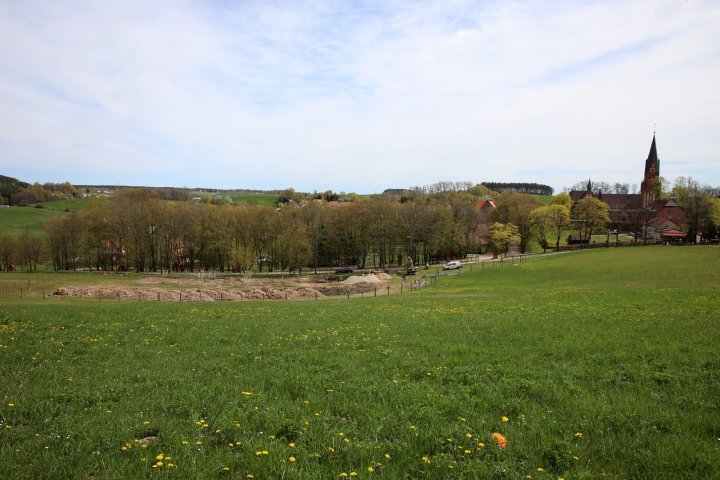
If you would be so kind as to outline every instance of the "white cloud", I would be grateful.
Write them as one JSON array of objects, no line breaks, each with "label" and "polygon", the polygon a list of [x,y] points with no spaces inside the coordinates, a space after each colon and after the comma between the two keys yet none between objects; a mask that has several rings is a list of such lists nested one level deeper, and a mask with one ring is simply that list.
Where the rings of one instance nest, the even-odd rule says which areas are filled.
[{"label": "white cloud", "polygon": [[536,181],[560,188],[588,176],[609,181],[639,182],[654,123],[658,125],[658,142],[665,175],[695,175],[712,184],[720,184],[717,107],[720,102],[720,9],[711,2],[556,3],[550,2],[379,2],[358,8],[320,0],[289,7],[272,3],[158,2],[0,4],[0,30],[6,40],[0,44],[0,170],[34,176],[24,180],[262,188],[333,189],[367,192],[446,179]]}]

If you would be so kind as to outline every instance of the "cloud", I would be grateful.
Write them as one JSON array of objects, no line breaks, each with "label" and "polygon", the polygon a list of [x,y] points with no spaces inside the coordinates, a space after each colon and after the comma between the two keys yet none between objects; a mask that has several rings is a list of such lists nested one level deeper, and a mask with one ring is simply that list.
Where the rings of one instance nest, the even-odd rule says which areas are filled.
[{"label": "cloud", "polygon": [[5,174],[22,173],[25,180],[222,187],[324,189],[370,192],[392,187],[431,183],[439,179],[534,181],[562,188],[588,176],[608,181],[639,182],[655,123],[664,175],[702,175],[703,181],[720,185],[720,174],[713,170],[720,156],[716,110],[720,96],[720,9],[711,2],[448,2],[303,2],[291,6],[270,2],[158,2],[82,3],[78,2],[0,3],[0,27],[6,40],[0,46],[0,168]]}]

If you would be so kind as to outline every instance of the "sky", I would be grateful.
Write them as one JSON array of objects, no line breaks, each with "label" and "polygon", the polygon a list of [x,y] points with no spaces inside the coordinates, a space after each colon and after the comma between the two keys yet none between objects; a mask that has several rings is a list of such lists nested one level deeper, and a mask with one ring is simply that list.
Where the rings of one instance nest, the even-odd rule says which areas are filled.
[{"label": "sky", "polygon": [[720,186],[720,6],[716,0],[586,1],[292,1],[170,0],[76,1],[0,0],[0,173],[30,182],[264,189],[373,193],[441,181],[537,182],[559,190],[583,180],[639,184],[655,130],[663,177],[689,176],[712,186]]}]

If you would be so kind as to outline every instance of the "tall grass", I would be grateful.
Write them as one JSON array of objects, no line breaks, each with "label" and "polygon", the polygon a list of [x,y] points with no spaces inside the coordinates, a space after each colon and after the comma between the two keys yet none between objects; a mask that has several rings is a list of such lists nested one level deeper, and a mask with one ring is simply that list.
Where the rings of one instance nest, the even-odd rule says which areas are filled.
[{"label": "tall grass", "polygon": [[[718,352],[719,249],[658,247],[569,253],[440,279],[439,284],[411,295],[303,302],[188,303],[184,304],[0,300],[0,478],[247,478],[349,478],[354,471],[358,478],[532,478],[537,479],[720,478],[720,360]],[[492,433],[507,437],[507,447],[500,448]]]}]

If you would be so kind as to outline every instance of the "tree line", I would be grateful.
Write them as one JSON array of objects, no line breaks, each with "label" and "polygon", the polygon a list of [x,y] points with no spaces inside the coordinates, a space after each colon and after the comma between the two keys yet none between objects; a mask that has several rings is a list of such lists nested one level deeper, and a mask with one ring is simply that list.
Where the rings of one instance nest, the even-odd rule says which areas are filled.
[{"label": "tree line", "polygon": [[[452,190],[441,191],[439,183],[428,187],[389,192],[366,199],[349,202],[327,201],[325,194],[314,198],[296,196],[281,208],[260,206],[167,201],[156,191],[149,189],[124,189],[112,198],[97,198],[84,210],[46,221],[43,240],[26,231],[18,238],[0,235],[0,268],[7,270],[12,265],[31,270],[47,260],[58,270],[91,269],[107,271],[185,271],[210,270],[243,272],[254,268],[262,271],[316,269],[322,267],[355,266],[365,268],[369,263],[383,268],[404,265],[408,257],[421,264],[450,260],[493,249],[503,254],[513,250],[525,253],[534,239],[544,248],[559,248],[562,236],[573,231],[581,241],[596,233],[606,233],[611,228],[607,204],[595,197],[587,197],[574,204],[567,193],[556,194],[546,205],[535,196],[512,191],[494,192],[483,186],[448,185]],[[699,232],[709,235],[720,223],[720,200],[712,197],[712,191],[689,177],[677,181],[672,194],[688,213],[690,233]],[[492,198],[494,208],[484,208],[482,200]],[[636,230],[643,228],[640,220]]]}]

